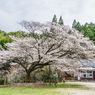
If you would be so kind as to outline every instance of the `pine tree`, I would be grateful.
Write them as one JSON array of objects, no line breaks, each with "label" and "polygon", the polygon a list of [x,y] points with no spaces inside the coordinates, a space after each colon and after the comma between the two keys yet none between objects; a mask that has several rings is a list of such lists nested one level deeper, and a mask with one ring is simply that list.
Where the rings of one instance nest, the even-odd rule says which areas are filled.
[{"label": "pine tree", "polygon": [[76,22],[76,20],[74,20],[72,26],[72,28],[74,28],[79,31],[81,31],[83,26],[81,26],[80,22]]},{"label": "pine tree", "polygon": [[64,25],[64,23],[62,17],[63,16],[60,16],[58,24],[59,22],[60,25]]},{"label": "pine tree", "polygon": [[57,18],[55,14],[52,20],[52,22],[56,22],[57,24]]},{"label": "pine tree", "polygon": [[75,26],[77,23],[75,19],[74,20],[72,26],[72,28],[75,28]]}]

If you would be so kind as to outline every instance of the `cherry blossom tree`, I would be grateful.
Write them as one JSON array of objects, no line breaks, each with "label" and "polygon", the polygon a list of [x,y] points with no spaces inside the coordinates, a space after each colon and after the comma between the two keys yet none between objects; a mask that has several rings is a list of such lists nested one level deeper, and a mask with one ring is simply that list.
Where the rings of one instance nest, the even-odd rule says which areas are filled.
[{"label": "cherry blossom tree", "polygon": [[[23,21],[19,23],[21,25],[27,29],[31,34],[31,36],[29,37],[24,37],[20,38],[14,37],[10,37],[14,40],[12,43],[8,43],[5,45],[9,48],[6,50],[0,51],[0,63],[3,64],[9,62],[13,62],[17,63],[22,66],[26,73],[27,77],[27,81],[29,82],[31,78],[30,77],[31,72],[48,65],[53,65],[51,66],[53,69],[56,68],[64,71],[64,69],[77,69],[75,68],[84,65],[77,61],[81,59],[86,59],[93,58],[93,57],[95,54],[95,47],[92,41],[88,40],[90,39],[85,37],[81,33],[76,30],[71,28],[68,26],[60,26],[59,24],[55,23],[50,23],[42,24],[38,22],[33,22]],[[39,32],[40,34],[38,35],[34,33]]]}]

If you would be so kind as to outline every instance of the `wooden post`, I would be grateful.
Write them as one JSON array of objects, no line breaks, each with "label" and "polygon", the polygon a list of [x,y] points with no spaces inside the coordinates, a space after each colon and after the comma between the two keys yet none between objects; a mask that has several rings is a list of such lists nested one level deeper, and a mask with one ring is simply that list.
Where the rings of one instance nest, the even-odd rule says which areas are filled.
[{"label": "wooden post", "polygon": [[53,80],[54,78],[54,83],[55,87],[57,87],[56,82],[55,75],[54,73]]},{"label": "wooden post", "polygon": [[51,83],[50,74],[50,63],[49,65],[49,84],[51,87]]}]

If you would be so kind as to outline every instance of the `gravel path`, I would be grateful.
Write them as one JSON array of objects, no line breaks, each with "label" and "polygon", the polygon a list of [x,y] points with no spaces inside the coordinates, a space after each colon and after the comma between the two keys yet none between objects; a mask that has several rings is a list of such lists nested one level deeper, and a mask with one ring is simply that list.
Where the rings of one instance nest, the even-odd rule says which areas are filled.
[{"label": "gravel path", "polygon": [[[64,88],[58,88],[57,91],[60,91],[60,92],[66,92],[66,94],[65,95],[95,95],[95,82],[90,83],[90,82],[75,82],[82,85],[84,85],[90,89],[86,89],[85,91],[84,89],[78,89],[77,87],[75,90],[74,88],[66,88],[64,89]],[[70,93],[68,94],[68,93]],[[64,94],[63,95],[64,95]]]}]

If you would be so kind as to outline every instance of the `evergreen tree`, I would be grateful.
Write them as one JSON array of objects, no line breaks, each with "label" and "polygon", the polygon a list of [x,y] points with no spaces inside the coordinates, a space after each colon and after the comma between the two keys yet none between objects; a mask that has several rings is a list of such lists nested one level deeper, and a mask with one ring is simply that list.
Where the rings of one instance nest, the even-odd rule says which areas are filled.
[{"label": "evergreen tree", "polygon": [[85,25],[87,28],[89,24],[86,22]]},{"label": "evergreen tree", "polygon": [[60,16],[58,24],[59,22],[60,25],[64,25],[64,23],[62,17],[63,16]]},{"label": "evergreen tree", "polygon": [[95,24],[91,22],[90,24],[93,28],[95,25]]},{"label": "evergreen tree", "polygon": [[57,24],[57,18],[55,14],[52,20],[52,22],[56,22]]},{"label": "evergreen tree", "polygon": [[77,23],[75,19],[74,20],[72,26],[72,28],[75,28],[75,26]]},{"label": "evergreen tree", "polygon": [[94,41],[94,45],[95,43],[95,24],[91,22],[92,23],[87,23],[87,22],[83,25],[82,25],[78,22],[75,21],[77,20],[74,20],[72,26],[72,28],[74,28],[79,31],[83,33],[84,35],[84,37],[89,37],[89,39]]},{"label": "evergreen tree", "polygon": [[92,41],[93,38],[93,34],[94,36],[93,32],[93,30],[92,32],[90,28],[87,28],[87,31],[85,31],[84,36],[89,37]]},{"label": "evergreen tree", "polygon": [[80,22],[76,22],[75,18],[72,25],[72,28],[74,28],[79,31],[81,31],[83,26],[81,26]]},{"label": "evergreen tree", "polygon": [[74,28],[77,30],[81,31],[82,29],[82,27],[80,23],[78,22],[77,22]]}]

